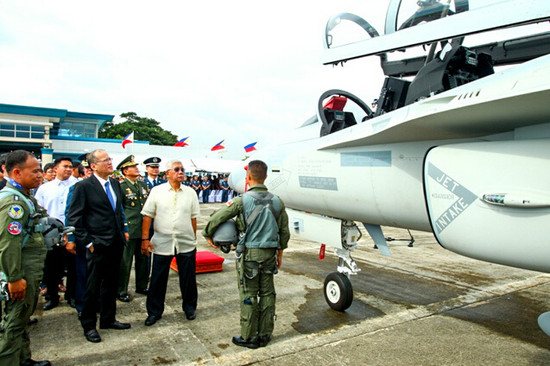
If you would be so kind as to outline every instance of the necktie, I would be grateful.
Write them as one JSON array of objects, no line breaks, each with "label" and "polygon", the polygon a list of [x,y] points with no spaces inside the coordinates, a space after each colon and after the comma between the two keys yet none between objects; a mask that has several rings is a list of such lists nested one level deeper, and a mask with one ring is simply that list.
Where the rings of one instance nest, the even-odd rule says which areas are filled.
[{"label": "necktie", "polygon": [[115,202],[110,190],[109,180],[105,184],[106,193],[112,207],[114,212],[116,210],[115,206]]}]

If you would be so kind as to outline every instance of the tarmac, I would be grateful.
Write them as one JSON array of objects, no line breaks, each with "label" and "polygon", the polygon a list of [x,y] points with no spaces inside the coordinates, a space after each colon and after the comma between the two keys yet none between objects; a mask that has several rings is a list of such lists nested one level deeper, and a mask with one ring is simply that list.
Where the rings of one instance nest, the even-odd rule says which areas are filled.
[{"label": "tarmac", "polygon": [[[117,320],[133,324],[130,330],[99,330],[103,341],[96,344],[86,341],[74,310],[63,301],[57,308],[46,312],[41,309],[45,301],[41,296],[35,316],[39,322],[29,328],[34,360],[48,359],[55,365],[226,365],[475,365],[484,364],[513,365],[550,365],[550,339],[538,328],[537,316],[550,309],[550,275],[487,263],[460,256],[441,248],[431,233],[411,231],[415,241],[411,248],[407,241],[395,240],[389,242],[391,257],[381,255],[366,232],[352,255],[362,271],[351,279],[354,290],[354,302],[346,312],[334,311],[326,304],[323,293],[324,277],[336,270],[338,259],[328,247],[325,259],[319,260],[319,245],[293,236],[283,258],[283,264],[275,279],[277,291],[277,317],[273,339],[268,346],[253,350],[236,346],[231,341],[232,336],[240,333],[238,299],[234,252],[224,254],[209,247],[200,233],[212,211],[222,204],[201,204],[198,250],[210,250],[225,258],[222,272],[197,274],[199,301],[196,320],[188,321],[182,311],[177,274],[171,270],[164,316],[154,326],[146,327],[145,295],[134,294],[133,274],[130,283],[131,303],[117,303]],[[384,227],[384,236],[399,240],[410,238],[407,230]]]}]

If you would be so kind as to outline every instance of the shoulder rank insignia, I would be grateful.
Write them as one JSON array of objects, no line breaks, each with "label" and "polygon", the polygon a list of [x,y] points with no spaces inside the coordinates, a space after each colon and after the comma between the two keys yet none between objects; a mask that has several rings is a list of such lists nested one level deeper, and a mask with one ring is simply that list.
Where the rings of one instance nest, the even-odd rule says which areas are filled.
[{"label": "shoulder rank insignia", "polygon": [[12,234],[13,235],[19,235],[22,231],[22,224],[16,221],[12,221],[14,222],[9,223],[7,229],[8,233]]},{"label": "shoulder rank insignia", "polygon": [[24,212],[23,207],[17,204],[12,204],[8,209],[8,216],[14,219],[19,219],[24,216]]}]

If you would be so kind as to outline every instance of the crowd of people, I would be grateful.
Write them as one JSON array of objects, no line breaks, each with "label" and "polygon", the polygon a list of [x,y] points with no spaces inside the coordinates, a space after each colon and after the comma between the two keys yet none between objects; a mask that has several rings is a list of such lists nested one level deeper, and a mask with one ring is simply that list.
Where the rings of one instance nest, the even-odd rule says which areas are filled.
[{"label": "crowd of people", "polygon": [[[123,302],[132,301],[128,288],[133,261],[135,272],[135,293],[147,296],[145,326],[152,326],[162,318],[170,264],[174,257],[177,263],[183,311],[189,321],[195,320],[198,297],[195,274],[197,218],[199,214],[199,202],[226,202],[233,196],[225,177],[197,176],[187,177],[182,163],[176,159],[164,162],[164,178],[160,177],[161,158],[153,157],[144,160],[147,173],[143,178],[132,155],[122,160],[115,168],[123,175],[121,180],[115,178],[113,161],[105,150],[95,150],[87,155],[87,160],[75,164],[70,157],[61,157],[41,168],[37,159],[29,152],[19,150],[0,156],[0,188],[4,187],[0,192],[0,268],[7,287],[8,298],[3,298],[3,313],[0,325],[0,365],[50,365],[49,361],[35,361],[31,359],[28,330],[40,291],[45,295],[44,311],[48,311],[59,305],[62,290],[67,304],[76,309],[86,339],[91,342],[102,342],[97,326],[99,312],[99,329],[131,329],[131,324],[119,321],[116,317],[117,300]],[[254,220],[239,223],[247,249],[240,251],[241,335],[232,338],[236,345],[252,348],[268,345],[273,328],[275,301],[273,276],[280,264],[289,238],[288,221],[282,201],[268,192],[263,184],[267,171],[265,163],[252,162],[246,174],[251,193],[236,198],[210,220],[202,235],[216,248],[211,238],[217,226],[242,212],[245,221],[256,207],[266,208],[267,216],[254,213]],[[65,240],[64,244],[46,249],[43,233],[48,229],[36,221],[48,215],[75,229]],[[263,269],[252,276],[247,269],[258,267]]]}]

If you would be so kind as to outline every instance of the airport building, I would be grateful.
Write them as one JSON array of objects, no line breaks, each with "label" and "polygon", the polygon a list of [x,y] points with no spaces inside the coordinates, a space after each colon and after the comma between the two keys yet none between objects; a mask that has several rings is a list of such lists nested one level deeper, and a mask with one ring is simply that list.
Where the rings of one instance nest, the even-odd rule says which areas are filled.
[{"label": "airport building", "polygon": [[[123,159],[130,154],[134,154],[136,162],[142,162],[149,157],[156,156],[162,159],[177,159],[182,161],[187,172],[210,172],[225,173],[229,172],[239,165],[240,161],[225,159],[219,154],[213,157],[203,150],[189,146],[181,147],[149,145],[149,141],[135,141],[123,148],[121,140],[107,139],[98,138],[98,132],[106,121],[113,121],[114,115],[76,112],[61,109],[4,104],[0,104],[0,153],[21,149],[33,152],[43,165],[52,161],[59,156],[67,156],[77,160],[83,155],[97,149],[105,149],[113,159],[115,167]],[[140,170],[145,171],[144,166],[140,166]]]}]

